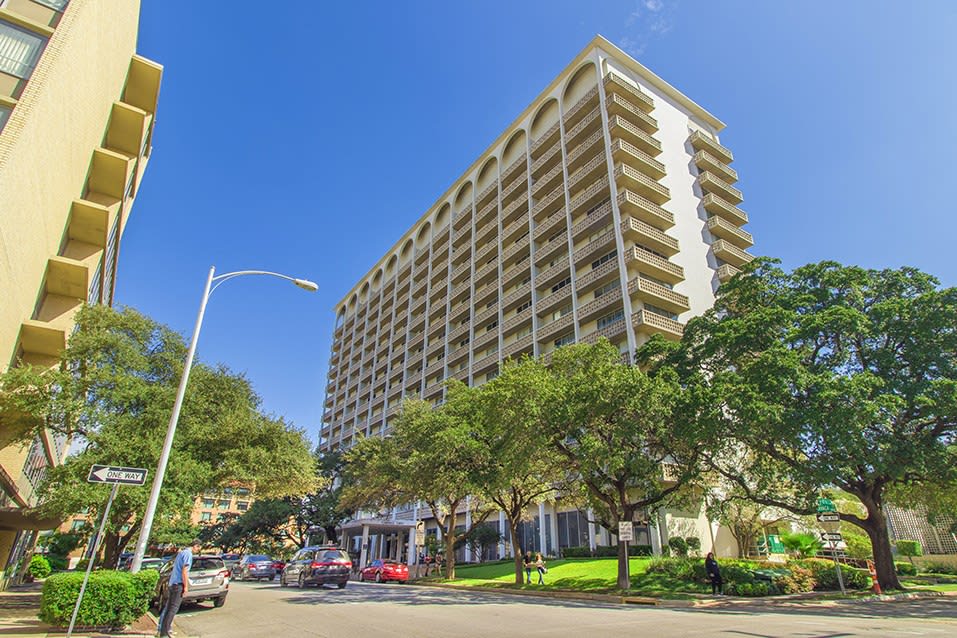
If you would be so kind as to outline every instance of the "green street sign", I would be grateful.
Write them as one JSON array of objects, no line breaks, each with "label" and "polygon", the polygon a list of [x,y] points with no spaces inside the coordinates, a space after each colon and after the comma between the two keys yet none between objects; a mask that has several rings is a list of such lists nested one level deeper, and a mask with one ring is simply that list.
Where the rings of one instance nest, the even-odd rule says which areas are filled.
[{"label": "green street sign", "polygon": [[838,511],[833,501],[827,498],[819,498],[817,502],[817,509],[818,513],[827,513],[832,512],[836,513]]}]

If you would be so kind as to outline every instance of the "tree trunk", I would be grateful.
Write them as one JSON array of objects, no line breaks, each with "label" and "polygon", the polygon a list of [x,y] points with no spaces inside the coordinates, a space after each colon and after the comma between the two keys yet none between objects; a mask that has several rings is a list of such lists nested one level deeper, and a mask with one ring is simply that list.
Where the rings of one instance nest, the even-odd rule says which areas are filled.
[{"label": "tree trunk", "polygon": [[524,575],[523,556],[517,540],[517,522],[510,518],[508,519],[510,534],[510,538],[514,561],[515,573],[515,583],[519,585],[524,584]]},{"label": "tree trunk", "polygon": [[455,506],[451,506],[451,511],[446,517],[447,528],[444,532],[445,536],[445,550],[446,564],[445,568],[446,574],[445,578],[450,580],[455,578],[455,542],[457,538],[455,531],[457,518],[455,510]]},{"label": "tree trunk", "polygon": [[617,585],[619,589],[626,590],[630,590],[629,558],[627,551],[626,544],[620,540],[618,543],[618,568]]},{"label": "tree trunk", "polygon": [[870,538],[878,580],[883,591],[902,589],[895,568],[889,534],[886,526],[882,503],[879,496],[869,497],[859,497],[867,510],[868,515],[861,525]]}]

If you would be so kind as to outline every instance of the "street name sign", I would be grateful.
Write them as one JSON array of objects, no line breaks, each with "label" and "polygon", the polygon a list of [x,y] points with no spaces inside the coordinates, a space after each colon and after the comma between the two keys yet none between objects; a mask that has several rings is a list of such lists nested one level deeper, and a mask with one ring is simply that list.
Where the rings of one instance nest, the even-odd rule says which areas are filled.
[{"label": "street name sign", "polygon": [[835,513],[838,511],[835,505],[831,499],[825,498],[823,497],[818,499],[817,504],[817,509],[818,513]]},{"label": "street name sign", "polygon": [[144,485],[148,470],[141,468],[120,467],[101,465],[93,465],[90,470],[88,477],[88,482],[133,485]]},{"label": "street name sign", "polygon": [[633,541],[633,523],[630,521],[620,521],[618,525],[618,541]]}]

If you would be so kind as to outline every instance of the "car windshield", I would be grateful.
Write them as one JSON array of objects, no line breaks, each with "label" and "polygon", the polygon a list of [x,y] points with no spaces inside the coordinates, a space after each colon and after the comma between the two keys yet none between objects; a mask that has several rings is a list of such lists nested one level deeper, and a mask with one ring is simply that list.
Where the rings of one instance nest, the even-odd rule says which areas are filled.
[{"label": "car windshield", "polygon": [[269,561],[273,560],[269,556],[263,555],[252,555],[248,557],[248,562]]},{"label": "car windshield", "polygon": [[192,566],[192,569],[198,571],[205,570],[222,569],[226,566],[221,558],[194,558]]}]

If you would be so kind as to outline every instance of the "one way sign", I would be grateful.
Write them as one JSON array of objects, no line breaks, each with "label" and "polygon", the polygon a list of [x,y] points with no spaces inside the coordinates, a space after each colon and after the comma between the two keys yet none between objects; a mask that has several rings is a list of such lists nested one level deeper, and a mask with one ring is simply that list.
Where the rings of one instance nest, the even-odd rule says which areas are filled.
[{"label": "one way sign", "polygon": [[115,483],[133,485],[144,485],[148,470],[140,468],[118,467],[102,465],[93,465],[89,473],[88,482],[105,483]]}]

